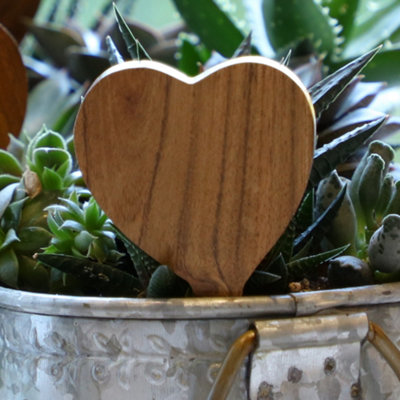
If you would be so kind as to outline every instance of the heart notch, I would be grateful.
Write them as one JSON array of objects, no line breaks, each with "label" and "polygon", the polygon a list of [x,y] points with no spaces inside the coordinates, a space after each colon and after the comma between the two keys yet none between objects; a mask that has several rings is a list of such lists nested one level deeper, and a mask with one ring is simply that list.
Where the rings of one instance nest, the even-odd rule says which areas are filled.
[{"label": "heart notch", "polygon": [[86,182],[99,204],[118,227],[136,244],[159,262],[167,265],[190,284],[197,296],[240,296],[247,280],[284,231],[297,208],[307,185],[314,152],[315,118],[312,103],[307,91],[296,76],[282,65],[261,57],[249,56],[226,61],[193,78],[165,65],[150,61],[132,61],[109,68],[90,88],[80,108],[75,127],[75,145],[79,164]]}]

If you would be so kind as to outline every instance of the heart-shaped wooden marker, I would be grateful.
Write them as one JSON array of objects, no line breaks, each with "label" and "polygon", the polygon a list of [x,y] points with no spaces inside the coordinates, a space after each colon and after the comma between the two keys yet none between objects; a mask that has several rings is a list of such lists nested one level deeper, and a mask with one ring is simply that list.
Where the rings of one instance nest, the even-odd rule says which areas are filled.
[{"label": "heart-shaped wooden marker", "polygon": [[0,147],[5,148],[9,141],[8,134],[11,133],[18,135],[22,126],[24,120],[28,94],[28,85],[26,71],[15,39],[8,33],[7,29],[0,24]]},{"label": "heart-shaped wooden marker", "polygon": [[308,94],[294,74],[278,63],[259,57],[243,57],[222,63],[192,79],[172,68],[155,62],[133,61],[109,69],[92,85],[80,109],[75,126],[75,143],[78,160],[87,184],[100,205],[117,226],[134,242],[158,261],[169,266],[179,275],[190,283],[195,295],[239,296],[248,278],[285,229],[296,209],[306,188],[313,156],[315,123],[313,108]]}]

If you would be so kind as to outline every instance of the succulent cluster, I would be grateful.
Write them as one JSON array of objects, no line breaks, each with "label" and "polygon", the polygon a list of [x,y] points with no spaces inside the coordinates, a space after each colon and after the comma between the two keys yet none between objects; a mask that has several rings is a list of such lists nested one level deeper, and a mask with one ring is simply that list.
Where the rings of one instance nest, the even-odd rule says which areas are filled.
[{"label": "succulent cluster", "polygon": [[[254,43],[232,21],[229,15],[213,0],[198,2],[173,0],[188,28],[179,27],[171,32],[156,32],[132,22],[127,23],[115,8],[117,24],[103,21],[90,31],[81,33],[44,24],[30,27],[41,47],[34,50],[30,55],[47,54],[39,59],[30,56],[25,58],[30,73],[31,93],[25,130],[18,138],[12,137],[8,151],[0,150],[0,283],[9,287],[35,291],[89,295],[168,297],[191,295],[190,286],[164,265],[160,265],[127,239],[110,221],[85,187],[75,159],[71,131],[80,96],[87,90],[84,82],[89,82],[111,64],[123,62],[124,58],[151,57],[172,63],[189,75],[193,75],[229,57],[255,53],[266,54],[265,33],[273,48],[272,55],[297,73],[309,90],[317,116],[317,145],[308,187],[300,207],[282,237],[260,264],[245,286],[244,294],[266,294],[318,288],[355,285],[399,279],[400,185],[393,163],[394,151],[381,139],[400,128],[398,120],[386,116],[387,103],[374,108],[384,87],[381,82],[362,82],[361,70],[372,77],[382,65],[400,56],[396,46],[372,49],[376,44],[362,26],[352,25],[359,8],[359,1],[289,0],[283,9],[281,0],[262,0],[262,23],[253,27],[264,32],[264,39],[258,34]],[[356,54],[355,44],[363,38],[369,41],[364,54]],[[50,127],[35,132],[44,110],[49,114],[40,122],[50,121]],[[383,18],[395,5],[388,2],[379,15]],[[392,23],[389,35],[396,41],[396,21]],[[87,40],[89,33],[94,34],[96,45]],[[71,7],[68,15],[73,16],[77,8]],[[111,3],[102,10],[108,14]]]}]

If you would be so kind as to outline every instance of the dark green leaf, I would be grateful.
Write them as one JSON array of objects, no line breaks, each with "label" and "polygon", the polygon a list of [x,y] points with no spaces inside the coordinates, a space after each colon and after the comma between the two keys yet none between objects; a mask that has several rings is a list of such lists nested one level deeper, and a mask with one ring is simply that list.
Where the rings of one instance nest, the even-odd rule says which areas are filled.
[{"label": "dark green leaf", "polygon": [[312,189],[306,194],[301,203],[296,213],[295,218],[295,226],[298,231],[303,231],[313,223],[314,215],[314,190]]},{"label": "dark green leaf", "polygon": [[351,131],[315,151],[313,164],[310,176],[309,183],[310,187],[315,186],[334,169],[338,165],[343,162],[361,145],[376,132],[386,119],[384,116]]},{"label": "dark green leaf", "polygon": [[[400,45],[397,44],[391,48],[384,48],[384,50],[377,55],[365,69],[364,72],[366,76],[366,79],[372,81],[376,80],[383,81],[387,82],[392,85],[400,85]],[[399,22],[400,24],[400,17]]]},{"label": "dark green leaf", "polygon": [[288,263],[289,274],[293,280],[300,280],[316,272],[318,265],[342,254],[350,245],[346,245],[339,248],[331,250],[318,254],[299,259]]},{"label": "dark green leaf", "polygon": [[180,38],[181,40],[181,45],[179,51],[179,58],[178,62],[179,70],[183,72],[189,76],[196,76],[199,72],[199,67],[202,63],[201,57],[192,39],[187,35],[182,34]]},{"label": "dark green leaf", "polygon": [[335,21],[330,18],[324,11],[321,5],[313,0],[285,0],[284,5],[282,0],[262,0],[262,12],[269,41],[276,51],[281,51],[291,47],[296,43],[303,39],[310,39],[318,53],[334,54],[336,49],[340,42],[339,37],[340,27],[335,26]]},{"label": "dark green leaf", "polygon": [[173,0],[174,4],[189,27],[193,32],[199,36],[201,40],[210,50],[214,50],[226,57],[231,57],[243,41],[244,36],[231,20],[229,16],[223,12],[214,0],[191,1],[189,0]]},{"label": "dark green leaf", "polygon": [[340,208],[346,193],[346,186],[344,186],[338,195],[335,199],[321,215],[317,218],[315,222],[308,227],[304,232],[295,239],[294,244],[295,252],[298,252],[312,237],[321,239],[325,231],[329,226],[331,222],[335,217]]},{"label": "dark green leaf", "polygon": [[19,265],[18,260],[12,248],[7,250],[0,253],[0,282],[12,288],[18,289],[18,283]]},{"label": "dark green leaf", "polygon": [[4,251],[6,249],[11,245],[15,243],[20,241],[20,239],[17,235],[14,229],[9,229],[6,234],[3,241],[0,245],[0,252]]},{"label": "dark green leaf", "polygon": [[189,289],[189,285],[184,280],[179,277],[171,270],[165,265],[160,265],[154,272],[151,277],[147,288],[146,295],[149,298],[162,298],[181,297],[185,296]]},{"label": "dark green leaf", "polygon": [[119,28],[125,43],[128,51],[132,59],[141,59],[140,55],[142,52],[144,56],[150,60],[152,60],[145,49],[142,45],[136,38],[133,34],[129,27],[116,6],[114,2],[113,4],[114,11],[117,22]]},{"label": "dark green leaf", "polygon": [[363,126],[368,123],[378,120],[380,118],[385,118],[386,115],[371,108],[360,108],[350,112],[336,122],[332,123],[325,129],[318,133],[318,146],[329,143],[338,138],[344,135],[348,132],[352,131]]},{"label": "dark green leaf", "polygon": [[84,258],[80,258],[61,254],[37,254],[37,260],[46,265],[57,269],[65,273],[71,274],[78,278],[84,280],[85,284],[97,289],[101,293],[124,296],[135,296],[140,292],[141,288],[140,282],[134,276],[109,265],[97,263]]},{"label": "dark green leaf", "polygon": [[268,294],[268,287],[281,279],[281,276],[267,272],[259,270],[255,270],[247,282],[244,288],[244,293],[247,295],[262,295]]},{"label": "dark green leaf", "polygon": [[31,24],[29,29],[48,56],[60,67],[64,67],[67,65],[68,57],[66,50],[71,46],[84,46],[83,40],[77,32],[70,29],[57,27],[50,24],[37,25]]},{"label": "dark green leaf", "polygon": [[147,287],[151,276],[160,264],[150,256],[129,240],[118,228],[113,225],[113,229],[117,236],[123,243],[131,259],[137,274],[141,282],[143,287]]},{"label": "dark green leaf", "polygon": [[327,109],[332,102],[336,99],[352,80],[356,76],[357,76],[368,63],[377,53],[381,47],[379,47],[350,62],[316,84],[310,89],[310,92],[317,117],[319,117],[323,111]]}]

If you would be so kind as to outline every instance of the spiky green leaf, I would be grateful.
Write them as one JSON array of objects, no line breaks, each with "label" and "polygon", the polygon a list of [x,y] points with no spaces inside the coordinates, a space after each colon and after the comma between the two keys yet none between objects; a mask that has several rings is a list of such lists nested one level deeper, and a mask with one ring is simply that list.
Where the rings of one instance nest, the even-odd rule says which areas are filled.
[{"label": "spiky green leaf", "polygon": [[317,117],[319,117],[323,111],[327,109],[332,102],[337,98],[352,80],[356,76],[360,73],[363,68],[368,64],[381,48],[382,47],[378,47],[350,62],[316,84],[310,89],[310,92]]},{"label": "spiky green leaf", "polygon": [[336,139],[330,143],[316,150],[314,154],[314,159],[309,181],[309,187],[315,186],[341,163],[345,161],[352,153],[378,130],[385,121],[386,117],[380,117],[373,121],[355,129]]}]

